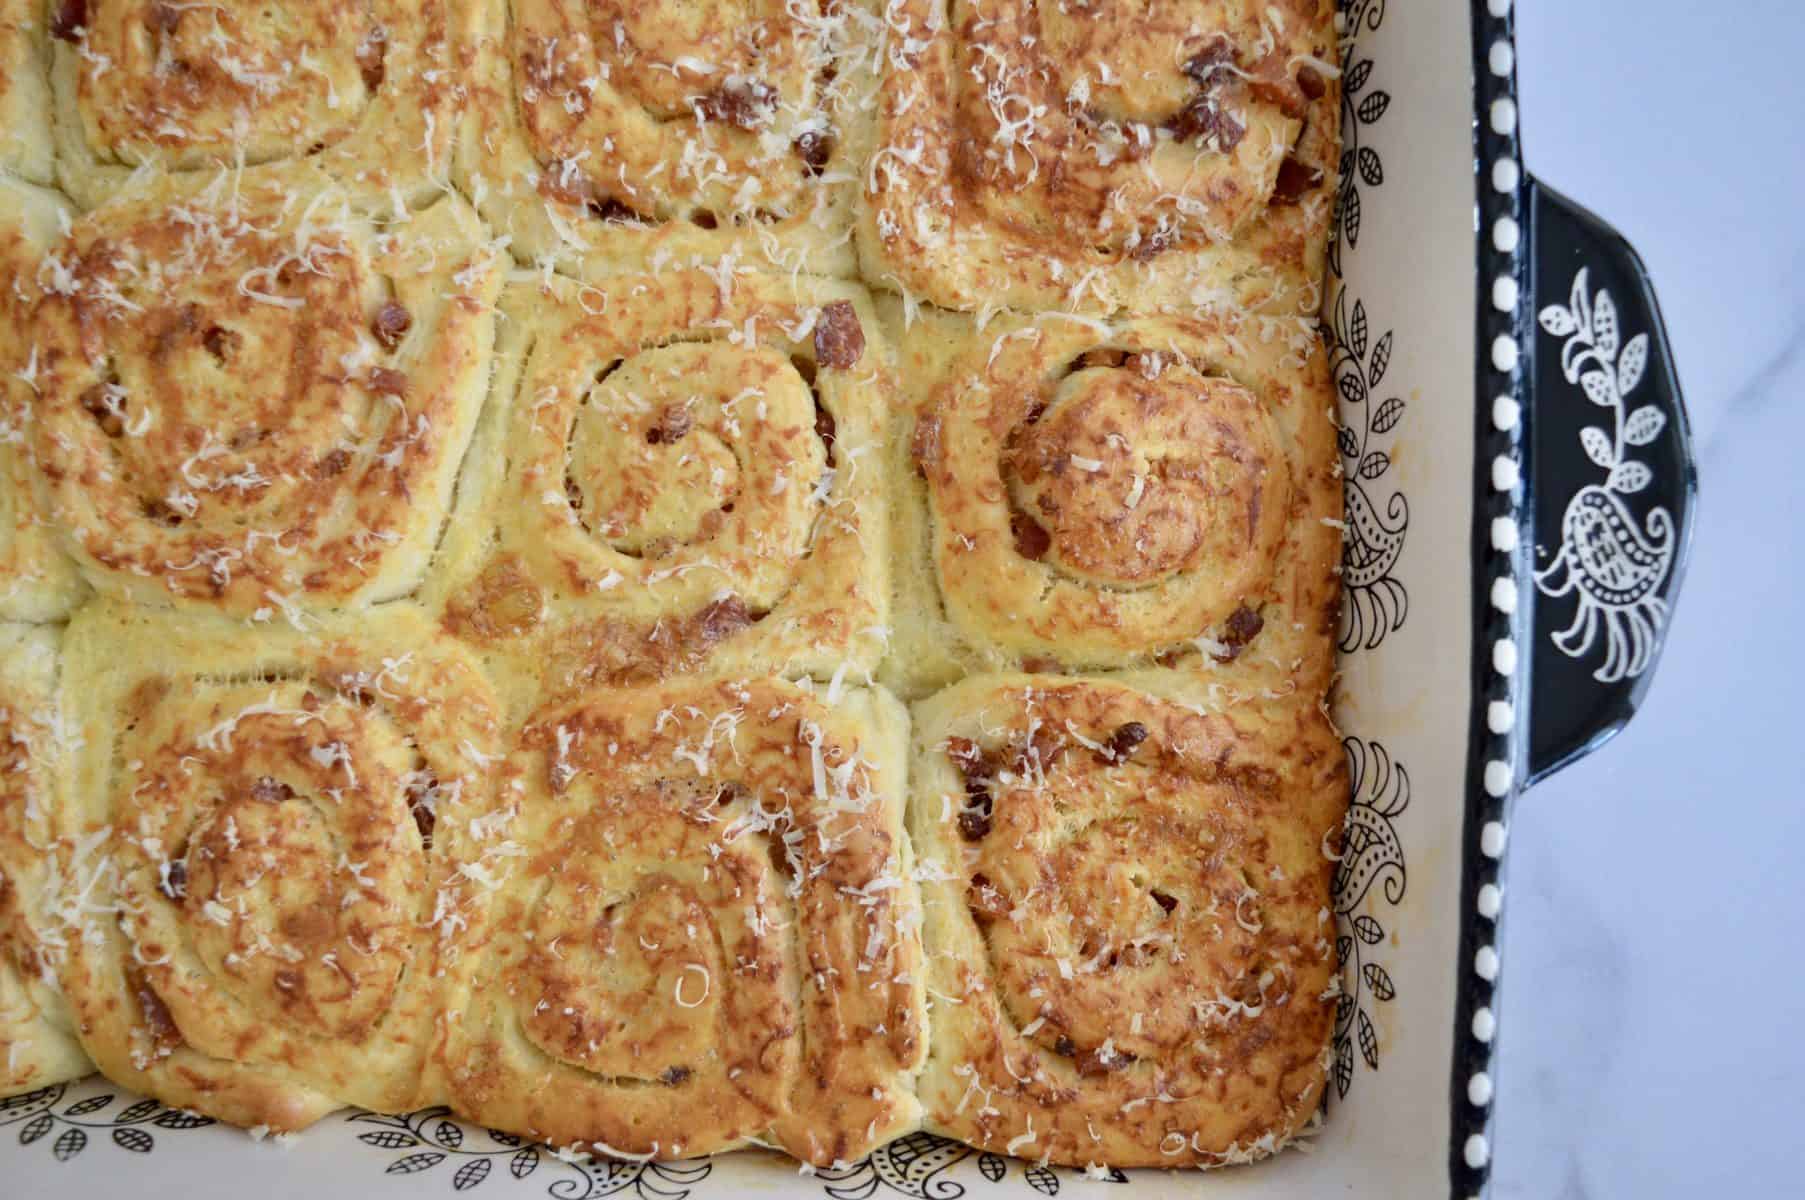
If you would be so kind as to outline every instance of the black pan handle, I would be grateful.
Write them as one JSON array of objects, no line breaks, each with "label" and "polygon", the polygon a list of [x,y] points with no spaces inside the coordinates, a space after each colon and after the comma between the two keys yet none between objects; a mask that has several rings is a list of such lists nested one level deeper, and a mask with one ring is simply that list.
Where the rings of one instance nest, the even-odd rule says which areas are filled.
[{"label": "black pan handle", "polygon": [[1651,683],[1686,565],[1697,492],[1697,473],[1686,412],[1656,297],[1643,262],[1626,240],[1598,217],[1535,179],[1527,181],[1531,327],[1525,330],[1525,481],[1529,498],[1530,642],[1526,652],[1529,685],[1528,782],[1535,782],[1596,749],[1627,725]]}]

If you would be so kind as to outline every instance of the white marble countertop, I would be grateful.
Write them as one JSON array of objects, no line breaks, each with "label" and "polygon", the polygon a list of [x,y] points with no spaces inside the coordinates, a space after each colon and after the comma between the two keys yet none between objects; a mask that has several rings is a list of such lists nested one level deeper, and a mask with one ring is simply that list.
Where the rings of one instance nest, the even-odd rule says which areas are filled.
[{"label": "white marble countertop", "polygon": [[1805,42],[1805,5],[1795,0],[1518,0],[1518,55],[1526,162],[1540,177],[1613,221],[1647,259],[1664,307],[1701,457],[1701,506],[1690,570],[1648,705],[1616,743],[1525,796],[1513,822],[1505,938],[1494,1194],[1503,1200],[1798,1195],[1797,1120],[1789,1108],[1805,1075],[1805,954],[1798,948],[1805,905],[1805,811],[1788,752],[1805,741],[1796,699],[1805,669],[1804,564],[1805,472],[1792,454],[1805,443],[1805,224],[1796,215],[1805,180],[1797,123],[1805,98],[1797,48]]}]

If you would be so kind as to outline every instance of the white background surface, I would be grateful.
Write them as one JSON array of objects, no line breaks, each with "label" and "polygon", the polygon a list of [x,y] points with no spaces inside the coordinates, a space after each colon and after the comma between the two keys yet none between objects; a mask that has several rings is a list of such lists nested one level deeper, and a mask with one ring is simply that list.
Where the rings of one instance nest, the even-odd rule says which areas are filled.
[{"label": "white background surface", "polygon": [[1512,826],[1504,942],[1494,1195],[1502,1200],[1800,1195],[1798,1095],[1805,1071],[1805,801],[1799,766],[1805,735],[1800,683],[1805,669],[1805,299],[1805,142],[1798,123],[1805,110],[1805,2],[1790,0],[1518,0],[1518,54],[1526,163],[1538,176],[1608,218],[1643,252],[1662,300],[1700,451],[1702,500],[1690,572],[1649,702],[1627,732],[1601,753],[1524,796]]}]

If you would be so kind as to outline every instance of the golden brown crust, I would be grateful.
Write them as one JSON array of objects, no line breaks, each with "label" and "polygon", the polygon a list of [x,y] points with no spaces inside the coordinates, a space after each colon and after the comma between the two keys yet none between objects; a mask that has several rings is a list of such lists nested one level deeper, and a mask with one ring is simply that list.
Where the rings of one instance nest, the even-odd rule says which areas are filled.
[{"label": "golden brown crust", "polygon": [[817,6],[770,0],[716,0],[673,7],[640,0],[457,0],[463,70],[474,80],[462,127],[458,172],[464,187],[524,261],[555,260],[563,270],[589,277],[736,257],[763,267],[830,276],[854,274],[850,234],[857,174],[866,154],[881,20],[864,0]]},{"label": "golden brown crust", "polygon": [[963,671],[1026,664],[1037,670],[1172,666],[1206,678],[1227,662],[1271,689],[1300,690],[1312,705],[1327,685],[1338,596],[1340,485],[1335,473],[1331,395],[1323,347],[1313,327],[1299,320],[1203,312],[1193,317],[1095,320],[1003,317],[980,329],[957,316],[930,317],[901,336],[901,371],[914,400],[894,432],[899,473],[913,495],[898,505],[897,646],[886,675],[909,695]]},{"label": "golden brown crust", "polygon": [[1325,719],[1304,704],[1246,705],[1210,712],[1103,681],[1006,676],[972,678],[918,708],[910,829],[920,860],[933,978],[933,1049],[919,1087],[930,1127],[981,1147],[1069,1165],[1206,1166],[1264,1156],[1282,1146],[1314,1114],[1324,1083],[1335,961],[1326,842],[1345,812],[1345,762]]},{"label": "golden brown crust", "polygon": [[856,691],[824,697],[778,681],[726,681],[587,696],[534,714],[508,764],[517,836],[530,850],[498,882],[492,923],[480,931],[484,955],[459,977],[466,987],[444,1066],[456,1105],[476,1119],[561,1144],[663,1158],[689,1157],[764,1139],[817,1166],[849,1162],[916,1124],[919,1112],[910,1085],[926,1048],[917,902],[901,820],[904,716],[888,696]]},{"label": "golden brown crust", "polygon": [[[38,373],[36,448],[55,515],[94,586],[143,604],[203,606],[266,619],[295,608],[339,607],[402,594],[416,583],[451,497],[452,483],[480,407],[489,361],[499,265],[468,208],[451,196],[384,228],[316,172],[293,170],[252,180],[221,172],[201,188],[173,182],[81,218],[53,255],[55,282],[31,318]],[[406,337],[396,339],[382,317],[396,304],[404,311]]]},{"label": "golden brown crust", "polygon": [[394,187],[419,198],[449,176],[456,97],[445,6],[432,0],[309,0],[305,3],[176,3],[169,0],[84,0],[78,25],[57,32],[52,78],[57,104],[58,177],[84,207],[102,203],[137,167],[147,164],[166,174],[233,166],[308,162],[361,191],[378,194]]},{"label": "golden brown crust", "polygon": [[580,285],[561,280],[517,287],[506,297],[502,365],[433,592],[442,599],[448,627],[551,695],[588,687],[648,682],[678,672],[810,674],[871,671],[880,657],[888,597],[883,546],[886,466],[879,451],[888,392],[887,357],[863,292],[847,284],[695,271]]},{"label": "golden brown crust", "polygon": [[56,685],[58,637],[53,630],[0,625],[0,1098],[85,1075],[92,1068],[75,1035],[73,1017],[58,978],[67,950],[67,933],[52,904],[67,867],[67,848],[58,843],[53,823],[55,763],[60,755]]},{"label": "golden brown crust", "polygon": [[1289,315],[1315,314],[1338,169],[1339,103],[1331,0],[1100,0],[1054,5],[1018,0],[907,0],[886,10],[891,27],[874,149],[864,182],[857,234],[866,277],[946,307],[1149,311],[1219,303]]},{"label": "golden brown crust", "polygon": [[499,708],[475,667],[415,614],[397,606],[354,622],[330,620],[309,629],[252,632],[209,616],[154,616],[101,604],[83,609],[70,629],[64,686],[75,747],[59,816],[63,835],[75,849],[63,904],[75,926],[66,980],[85,1046],[107,1076],[159,1099],[240,1124],[293,1130],[346,1103],[394,1112],[428,1103],[423,1064],[444,1006],[442,972],[457,964],[483,895],[474,882],[506,849],[496,840],[491,766],[502,754]]}]

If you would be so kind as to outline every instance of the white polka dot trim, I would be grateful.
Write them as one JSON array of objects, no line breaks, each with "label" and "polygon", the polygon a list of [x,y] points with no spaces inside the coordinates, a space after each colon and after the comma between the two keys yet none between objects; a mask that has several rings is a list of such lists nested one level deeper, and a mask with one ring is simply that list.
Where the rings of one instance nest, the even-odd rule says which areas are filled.
[{"label": "white polka dot trim", "polygon": [[1501,334],[1493,342],[1491,354],[1494,367],[1501,372],[1510,372],[1516,369],[1520,356],[1520,349],[1515,338],[1507,334]]},{"label": "white polka dot trim", "polygon": [[1477,897],[1476,907],[1479,914],[1486,919],[1495,920],[1501,911],[1502,899],[1502,892],[1498,885],[1490,883],[1481,886]]},{"label": "white polka dot trim", "polygon": [[1501,98],[1493,102],[1490,111],[1490,125],[1494,132],[1503,135],[1509,135],[1516,129],[1517,111],[1514,101],[1508,98]]},{"label": "white polka dot trim", "polygon": [[1488,11],[1491,16],[1501,18],[1508,16],[1511,8],[1510,0],[1488,0]]},{"label": "white polka dot trim", "polygon": [[1509,702],[1500,700],[1489,703],[1487,713],[1488,727],[1493,734],[1500,735],[1508,734],[1514,727],[1515,719],[1515,710]]},{"label": "white polka dot trim", "polygon": [[1492,466],[1492,480],[1494,489],[1503,492],[1510,492],[1517,486],[1520,476],[1518,464],[1510,456],[1500,455],[1494,458]]},{"label": "white polka dot trim", "polygon": [[1519,424],[1521,414],[1520,405],[1515,399],[1509,396],[1500,396],[1495,399],[1493,406],[1493,424],[1499,431],[1508,431],[1514,429]]},{"label": "white polka dot trim", "polygon": [[1498,219],[1493,225],[1493,245],[1499,251],[1507,254],[1515,252],[1520,242],[1521,234],[1520,226],[1514,218],[1507,216]]},{"label": "white polka dot trim", "polygon": [[1479,1169],[1485,1167],[1489,1161],[1489,1147],[1486,1137],[1482,1134],[1472,1134],[1467,1140],[1464,1147],[1464,1157],[1468,1166],[1474,1169]]},{"label": "white polka dot trim", "polygon": [[[1484,767],[1484,786],[1488,794],[1495,798],[1502,798],[1509,793],[1513,779],[1513,773],[1509,765],[1501,760],[1493,760]],[[1497,827],[1495,822],[1485,826],[1486,833],[1482,835],[1482,848],[1491,857],[1498,857],[1498,854],[1485,847],[1484,840],[1492,828]]]},{"label": "white polka dot trim", "polygon": [[1475,1011],[1472,1020],[1472,1034],[1479,1041],[1489,1043],[1495,1035],[1497,1023],[1490,1007],[1481,1007]]},{"label": "white polka dot trim", "polygon": [[1507,576],[1501,576],[1493,582],[1491,594],[1491,604],[1500,612],[1508,615],[1515,612],[1518,599],[1517,588],[1514,580]]},{"label": "white polka dot trim", "polygon": [[1477,975],[1482,979],[1489,982],[1496,980],[1500,965],[1500,959],[1494,947],[1488,945],[1480,948],[1475,954],[1474,969]]},{"label": "white polka dot trim", "polygon": [[1500,552],[1509,553],[1514,552],[1517,547],[1519,537],[1517,524],[1511,517],[1501,516],[1494,519],[1492,523],[1491,536],[1493,547]]},{"label": "white polka dot trim", "polygon": [[1493,74],[1502,77],[1510,74],[1514,66],[1514,50],[1509,41],[1502,39],[1493,43],[1488,54],[1488,66]]},{"label": "white polka dot trim", "polygon": [[1476,1072],[1469,1080],[1467,1092],[1469,1100],[1475,1106],[1483,1107],[1490,1103],[1493,1095],[1492,1083],[1488,1075],[1484,1072]]},{"label": "white polka dot trim", "polygon": [[1502,157],[1494,162],[1491,177],[1494,190],[1501,193],[1513,193],[1520,183],[1521,173],[1519,165],[1513,158]]},{"label": "white polka dot trim", "polygon": [[1494,308],[1501,312],[1514,312],[1519,298],[1519,287],[1516,280],[1510,276],[1500,276],[1493,282],[1492,293],[1492,301]]},{"label": "white polka dot trim", "polygon": [[[1500,858],[1506,846],[1507,836],[1505,828],[1499,821],[1487,822],[1482,831],[1480,843],[1482,852],[1488,857],[1495,859]],[[1490,769],[1488,764],[1488,774]]]},{"label": "white polka dot trim", "polygon": [[1513,640],[1500,638],[1493,646],[1493,665],[1496,672],[1503,676],[1509,677],[1515,674],[1518,664],[1518,650]]}]

